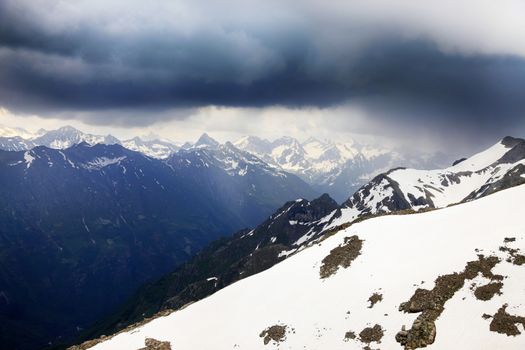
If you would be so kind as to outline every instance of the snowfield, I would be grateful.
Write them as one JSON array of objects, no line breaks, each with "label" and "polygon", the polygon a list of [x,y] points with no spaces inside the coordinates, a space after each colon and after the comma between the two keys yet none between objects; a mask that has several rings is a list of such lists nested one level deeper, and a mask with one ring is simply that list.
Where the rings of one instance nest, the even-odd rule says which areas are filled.
[{"label": "snowfield", "polygon": [[488,149],[473,156],[453,166],[443,170],[426,170],[406,169],[396,170],[390,173],[389,177],[398,183],[401,190],[405,195],[406,200],[410,201],[408,194],[418,197],[425,197],[427,192],[432,195],[432,201],[435,207],[444,207],[448,205],[460,202],[476,189],[480,188],[487,183],[492,183],[502,178],[506,173],[519,164],[525,164],[524,159],[513,163],[500,164],[494,165],[513,147],[506,147],[501,141]]},{"label": "snowfield", "polygon": [[[395,337],[404,324],[409,330],[419,313],[405,313],[399,310],[400,304],[409,300],[417,288],[433,289],[436,277],[463,271],[467,262],[477,260],[479,254],[498,256],[501,260],[491,271],[503,275],[501,295],[495,295],[488,301],[477,300],[473,291],[476,287],[489,283],[489,279],[480,275],[464,284],[444,305],[444,310],[435,323],[437,336],[429,349],[525,349],[525,334],[510,336],[490,331],[491,318],[485,319],[481,315],[494,315],[502,305],[508,304],[507,311],[510,315],[525,316],[525,265],[514,265],[508,251],[499,251],[500,247],[520,249],[522,255],[525,250],[525,221],[521,212],[525,198],[525,184],[467,203],[419,214],[383,216],[357,223],[317,244],[294,255],[270,269],[229,286],[211,296],[164,317],[160,317],[128,332],[122,333],[93,347],[97,350],[128,350],[144,348],[146,337],[170,342],[172,349],[182,350],[259,349],[316,349],[320,350],[363,349],[367,344],[360,341],[360,331],[378,324],[385,331],[381,341],[369,344],[372,349],[402,349]],[[332,250],[345,242],[345,238],[355,235],[363,241],[360,255],[347,268],[339,267],[336,273],[324,279],[320,279],[320,266]],[[273,325],[287,326],[285,338],[279,341],[270,340],[266,346],[260,336],[262,331]],[[375,293],[381,294],[383,299],[371,308],[368,299]],[[356,339],[345,339],[345,334],[350,331],[355,333]],[[521,333],[525,332],[523,324],[516,324]]]},{"label": "snowfield", "polygon": [[411,209],[415,210],[441,208],[458,203],[475,199],[491,193],[491,188],[495,189],[507,187],[509,183],[520,184],[517,176],[524,172],[525,158],[525,140],[506,137],[488,149],[445,169],[423,170],[404,168],[398,168],[379,175],[355,192],[342,209],[341,216],[332,222],[331,227],[352,221],[364,215],[372,215],[392,212],[405,209]]}]

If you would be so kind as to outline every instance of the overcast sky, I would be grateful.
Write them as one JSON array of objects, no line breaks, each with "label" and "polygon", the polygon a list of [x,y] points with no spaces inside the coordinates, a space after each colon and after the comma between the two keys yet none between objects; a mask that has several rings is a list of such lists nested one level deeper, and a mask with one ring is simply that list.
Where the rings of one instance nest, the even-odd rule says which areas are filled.
[{"label": "overcast sky", "polygon": [[121,137],[152,132],[177,140],[193,139],[204,130],[223,140],[247,134],[271,137],[287,134],[304,138],[311,135],[341,139],[352,137],[378,137],[432,149],[469,151],[479,149],[506,135],[525,136],[525,4],[522,0],[405,1],[401,0],[333,1],[265,0],[215,1],[51,0],[0,0],[0,123],[31,128],[60,126],[67,123],[95,132],[111,132]]}]

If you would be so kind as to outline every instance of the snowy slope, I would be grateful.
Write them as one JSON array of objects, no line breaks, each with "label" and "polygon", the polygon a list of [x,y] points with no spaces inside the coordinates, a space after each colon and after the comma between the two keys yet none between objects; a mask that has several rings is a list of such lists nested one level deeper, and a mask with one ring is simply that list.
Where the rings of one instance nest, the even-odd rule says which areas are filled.
[{"label": "snowy slope", "polygon": [[[464,204],[430,212],[403,216],[384,216],[358,223],[295,255],[266,271],[240,281],[202,300],[164,317],[160,317],[135,329],[120,334],[93,347],[97,350],[138,349],[143,348],[147,337],[170,342],[172,349],[182,350],[187,349],[363,349],[367,344],[360,340],[360,331],[378,324],[384,332],[381,343],[371,342],[371,348],[402,349],[395,336],[405,326],[409,330],[419,313],[405,313],[399,310],[400,304],[407,302],[418,288],[433,289],[436,277],[463,271],[467,262],[478,260],[478,253],[501,258],[491,272],[503,275],[501,295],[495,295],[488,301],[477,300],[472,290],[490,281],[480,274],[465,279],[463,286],[444,302],[444,310],[435,323],[437,336],[429,349],[521,349],[525,347],[525,335],[510,336],[490,331],[492,318],[484,319],[483,314],[494,316],[504,304],[508,304],[507,312],[512,315],[525,316],[524,293],[525,267],[513,264],[509,252],[498,249],[504,247],[525,250],[525,221],[515,212],[525,198],[525,186],[519,186]],[[333,249],[345,244],[345,239],[355,235],[363,242],[360,254],[347,268],[339,267],[335,273],[325,278],[320,278],[320,268]],[[278,342],[271,339],[266,346],[260,336],[262,331],[273,325],[286,326],[284,339]],[[371,308],[368,300],[375,293],[381,294],[383,300]],[[356,339],[344,338],[348,331],[356,333]],[[522,333],[525,329],[518,322],[517,330]],[[504,243],[510,236],[516,240]]]},{"label": "snowy slope", "polygon": [[160,140],[156,139],[152,140],[143,140],[139,137],[135,137],[128,140],[123,141],[122,144],[125,148],[136,151],[151,157],[160,159],[164,159],[168,158],[171,154],[177,151],[180,147],[168,141]]},{"label": "snowy slope", "polygon": [[351,221],[362,215],[386,213],[399,210],[412,209],[417,210],[431,208],[441,208],[467,200],[475,199],[503,188],[525,182],[521,175],[525,174],[525,140],[516,138],[506,137],[493,146],[449,168],[432,170],[423,170],[399,168],[379,175],[356,192],[345,204],[341,221]]},{"label": "snowy slope", "polygon": [[28,139],[25,139],[19,136],[14,136],[12,137],[0,137],[0,149],[10,151],[18,151],[27,150],[37,146],[34,142]]},{"label": "snowy slope", "polygon": [[492,182],[502,177],[502,175],[519,164],[524,163],[523,159],[512,163],[498,163],[498,160],[502,158],[506,153],[512,149],[513,145],[506,145],[501,141],[488,149],[477,154],[451,167],[444,170],[420,171],[422,170],[407,169],[397,170],[389,174],[389,177],[398,183],[401,190],[405,193],[408,200],[408,193],[416,197],[425,196],[428,192],[432,198],[432,202],[435,207],[443,207],[461,201],[477,188],[488,182]]},{"label": "snowy slope", "polygon": [[455,172],[466,171],[476,171],[481,170],[491,165],[496,162],[501,158],[509,151],[509,148],[513,147],[514,143],[511,142],[508,144],[503,140],[500,141],[488,149],[478,153],[467,159],[447,169],[447,170]]}]

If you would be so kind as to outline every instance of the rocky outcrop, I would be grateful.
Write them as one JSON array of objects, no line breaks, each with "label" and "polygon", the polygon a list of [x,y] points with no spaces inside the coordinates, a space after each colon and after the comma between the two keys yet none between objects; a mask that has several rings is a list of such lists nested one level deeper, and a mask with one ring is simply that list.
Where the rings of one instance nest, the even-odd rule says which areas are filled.
[{"label": "rocky outcrop", "polygon": [[410,313],[421,313],[413,323],[411,328],[407,330],[404,325],[396,335],[396,341],[402,345],[407,350],[413,350],[418,348],[422,348],[434,343],[437,332],[435,322],[445,309],[446,302],[452,298],[456,292],[462,288],[466,280],[474,279],[478,274],[495,281],[501,281],[503,276],[493,274],[491,270],[494,266],[500,262],[499,258],[492,256],[487,258],[482,255],[480,255],[477,261],[468,262],[465,268],[462,272],[439,276],[435,281],[435,287],[431,290],[418,288],[409,301],[401,304],[398,310]]}]

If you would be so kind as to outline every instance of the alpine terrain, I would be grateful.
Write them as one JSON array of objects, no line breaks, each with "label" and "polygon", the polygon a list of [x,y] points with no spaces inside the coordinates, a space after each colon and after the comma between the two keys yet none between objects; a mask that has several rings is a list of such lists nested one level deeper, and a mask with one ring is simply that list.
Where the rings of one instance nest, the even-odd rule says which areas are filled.
[{"label": "alpine terrain", "polygon": [[66,341],[122,303],[144,282],[157,279],[188,259],[211,241],[246,227],[256,226],[286,201],[299,197],[314,198],[317,194],[311,187],[297,177],[269,166],[259,159],[235,148],[231,144],[212,150],[197,148],[174,154],[162,161],[117,145],[97,144],[93,146],[83,142],[62,150],[40,146],[25,151],[0,151],[0,286],[0,337],[4,346],[10,349],[33,349]]},{"label": "alpine terrain", "polygon": [[283,137],[270,141],[253,136],[246,136],[234,142],[234,146],[252,153],[269,163],[279,167],[286,171],[297,175],[310,184],[320,192],[328,192],[337,202],[342,202],[352,193],[375,176],[394,167],[403,165],[428,169],[443,165],[443,155],[437,154],[421,154],[406,156],[403,152],[378,146],[361,144],[351,140],[344,143],[338,143],[327,140],[321,141],[312,136],[302,143],[291,137]]},{"label": "alpine terrain", "polygon": [[[392,349],[398,348],[413,349],[432,344],[433,349],[467,348],[472,349],[518,349],[525,346],[525,340],[522,335],[525,310],[522,303],[523,256],[524,225],[511,209],[522,201],[525,189],[521,186],[479,201],[439,211],[411,216],[396,216],[373,219],[356,225],[339,233],[262,273],[243,280],[199,302],[96,345],[92,349],[141,349],[153,339],[171,344],[174,349],[214,348],[219,349],[325,348],[336,349],[361,349],[367,346]],[[404,249],[390,249],[402,243]]]},{"label": "alpine terrain", "polygon": [[[261,159],[266,164],[282,171],[296,175],[306,182],[319,193],[328,193],[340,203],[375,176],[396,166],[407,166],[425,169],[437,168],[443,165],[445,156],[441,154],[406,154],[401,151],[373,145],[366,145],[350,140],[344,143],[338,143],[327,140],[321,141],[312,137],[303,142],[288,136],[271,141],[253,136],[245,136],[232,143],[234,147]],[[152,137],[147,138],[135,137],[125,140],[120,140],[111,135],[96,135],[85,133],[70,126],[48,131],[42,129],[35,133],[19,128],[0,127],[0,149],[11,151],[29,150],[37,146],[44,146],[56,149],[64,149],[83,142],[93,145],[100,143],[105,144],[119,144],[126,148],[157,159],[166,159],[179,151],[201,148],[216,149],[222,144],[205,133],[195,142],[186,142],[182,144]]]},{"label": "alpine terrain", "polygon": [[32,148],[38,146],[45,146],[56,149],[65,149],[79,143],[84,142],[93,145],[100,143],[105,144],[120,144],[129,149],[140,152],[150,157],[162,159],[168,158],[170,154],[178,150],[180,147],[174,143],[166,140],[152,139],[144,140],[139,137],[135,137],[131,139],[122,141],[111,135],[102,136],[85,133],[71,126],[65,126],[55,130],[49,130],[40,129],[37,133],[32,133],[22,128],[13,128],[0,126],[0,149],[10,151],[30,150]]},{"label": "alpine terrain", "polygon": [[396,350],[434,349],[445,350],[525,350],[525,220],[521,217],[525,194],[525,84],[525,0],[500,1],[408,0],[340,1],[250,0],[246,1],[154,0],[0,0],[0,350]]},{"label": "alpine terrain", "polygon": [[215,242],[192,259],[157,282],[144,286],[120,311],[91,329],[91,336],[122,331],[113,337],[96,339],[82,344],[80,349],[131,349],[154,348],[152,344],[163,344],[174,349],[197,348],[251,349],[280,348],[296,349],[397,348],[414,349],[430,345],[437,349],[457,348],[460,340],[460,348],[518,348],[525,345],[525,339],[520,336],[525,318],[520,283],[525,275],[525,225],[515,211],[525,194],[525,140],[507,137],[490,148],[443,170],[423,171],[399,169],[380,175],[357,191],[342,207],[326,195],[312,201],[300,200],[289,202],[255,229],[241,231],[233,237]]}]

